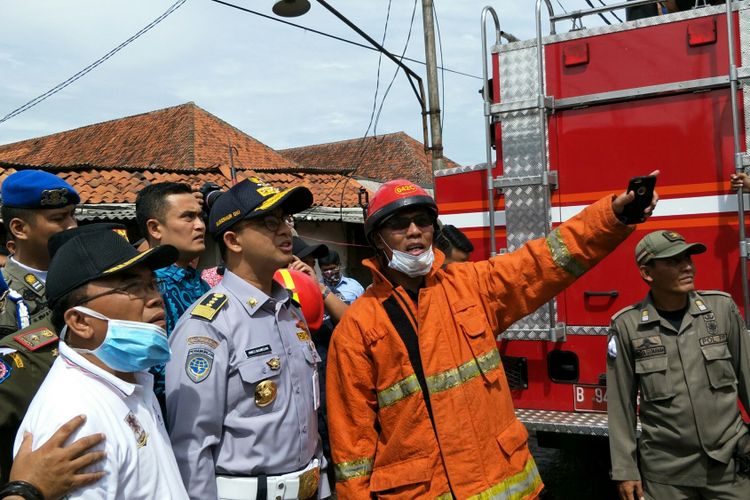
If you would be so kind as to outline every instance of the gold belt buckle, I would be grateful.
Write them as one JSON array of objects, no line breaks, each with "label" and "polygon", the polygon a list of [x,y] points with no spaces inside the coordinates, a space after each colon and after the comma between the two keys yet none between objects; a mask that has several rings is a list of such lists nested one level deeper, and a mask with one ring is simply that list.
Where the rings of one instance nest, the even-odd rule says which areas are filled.
[{"label": "gold belt buckle", "polygon": [[300,500],[305,500],[313,498],[317,498],[318,485],[320,476],[320,471],[319,466],[315,468],[307,471],[300,475],[299,480],[299,491],[298,495]]}]

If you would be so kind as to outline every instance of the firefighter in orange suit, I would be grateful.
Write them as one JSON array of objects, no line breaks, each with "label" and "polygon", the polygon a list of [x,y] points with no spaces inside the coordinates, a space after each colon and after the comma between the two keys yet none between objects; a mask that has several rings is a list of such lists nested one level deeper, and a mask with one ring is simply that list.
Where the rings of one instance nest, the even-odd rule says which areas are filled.
[{"label": "firefighter in orange suit", "polygon": [[[374,284],[348,309],[331,340],[327,375],[329,424],[339,497],[343,499],[390,498],[534,498],[544,487],[527,445],[527,430],[515,417],[510,392],[495,341],[497,333],[547,302],[614,249],[634,230],[617,219],[624,206],[633,199],[633,192],[600,200],[551,232],[547,238],[531,241],[516,251],[479,262],[455,263],[443,268],[444,254],[431,248],[438,207],[426,191],[406,180],[387,181],[372,197],[365,223],[365,233],[378,255],[363,263],[372,270]],[[656,205],[656,194],[648,212]]]}]

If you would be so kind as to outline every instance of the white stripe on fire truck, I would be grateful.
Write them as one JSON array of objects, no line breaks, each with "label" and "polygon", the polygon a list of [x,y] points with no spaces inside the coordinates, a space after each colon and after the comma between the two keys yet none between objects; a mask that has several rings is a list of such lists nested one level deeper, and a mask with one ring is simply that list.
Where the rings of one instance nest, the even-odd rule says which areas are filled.
[{"label": "white stripe on fire truck", "polygon": [[[729,213],[736,212],[738,208],[736,194],[717,195],[679,198],[664,199],[660,200],[654,213],[654,217],[683,216],[718,213]],[[468,212],[457,214],[441,214],[440,219],[445,224],[450,224],[460,228],[484,227],[489,225],[489,212]],[[569,206],[552,206],[551,217],[553,223],[559,223],[569,219],[584,209],[588,205],[573,205]],[[495,211],[495,222],[497,226],[503,226],[507,223],[505,211]],[[745,195],[745,206],[750,207],[750,196]]]}]

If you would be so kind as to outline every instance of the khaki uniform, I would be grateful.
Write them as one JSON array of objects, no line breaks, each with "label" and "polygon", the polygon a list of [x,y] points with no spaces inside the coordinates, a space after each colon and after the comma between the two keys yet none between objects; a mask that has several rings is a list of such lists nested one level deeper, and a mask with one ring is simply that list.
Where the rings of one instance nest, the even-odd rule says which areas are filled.
[{"label": "khaki uniform", "polygon": [[[714,485],[723,487],[742,496],[737,481],[750,484],[746,479],[734,477],[732,456],[738,439],[747,432],[737,405],[737,397],[748,408],[750,380],[750,338],[736,305],[728,294],[715,291],[689,293],[689,305],[678,331],[658,314],[650,295],[643,301],[613,315],[608,348],[607,372],[610,444],[612,460],[612,478],[618,481],[643,479],[647,492],[649,482],[698,488]],[[636,446],[636,396],[640,388],[641,441]],[[640,454],[641,469],[639,474],[636,456],[637,448]]]},{"label": "khaki uniform", "polygon": [[[48,306],[45,295],[45,284],[35,276],[22,268],[12,259],[8,259],[6,266],[2,268],[2,275],[9,288],[19,293],[28,309],[28,323],[32,324],[42,321],[48,321],[51,315],[51,311]],[[11,301],[9,294],[3,296],[0,305],[0,338],[19,330],[16,312],[16,304]]]},{"label": "khaki uniform", "polygon": [[0,484],[7,482],[11,463],[14,439],[21,422],[33,398],[48,372],[58,353],[58,338],[48,320],[34,324],[14,335],[10,335],[0,340],[0,369],[5,375],[0,378]]}]

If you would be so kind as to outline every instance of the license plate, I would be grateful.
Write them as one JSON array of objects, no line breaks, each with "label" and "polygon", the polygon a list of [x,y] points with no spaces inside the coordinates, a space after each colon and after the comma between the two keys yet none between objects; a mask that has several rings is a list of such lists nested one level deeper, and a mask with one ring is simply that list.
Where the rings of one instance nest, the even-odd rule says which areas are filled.
[{"label": "license plate", "polygon": [[607,390],[606,386],[598,385],[573,385],[574,393],[574,411],[599,412],[607,412]]}]

